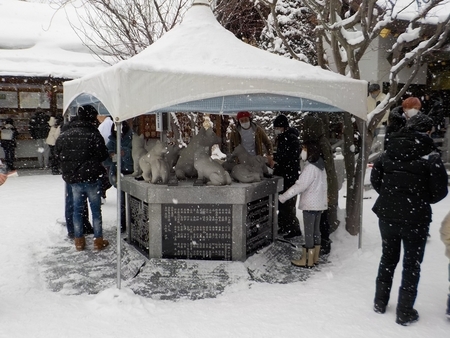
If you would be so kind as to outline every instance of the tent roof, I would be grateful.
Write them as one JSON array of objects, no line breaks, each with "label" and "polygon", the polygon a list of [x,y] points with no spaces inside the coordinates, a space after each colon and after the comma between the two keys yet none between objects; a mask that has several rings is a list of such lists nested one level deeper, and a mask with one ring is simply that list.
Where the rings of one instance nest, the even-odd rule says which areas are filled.
[{"label": "tent roof", "polygon": [[205,0],[195,0],[193,5],[186,13],[181,24],[169,31],[160,39],[136,56],[96,73],[64,83],[64,109],[75,109],[80,105],[91,103],[100,103],[100,113],[109,113],[117,122],[148,113],[175,111],[194,111],[232,114],[240,110],[327,111],[347,111],[365,120],[367,113],[366,103],[367,82],[356,80],[298,61],[285,58],[259,49],[242,42],[218,23]]}]

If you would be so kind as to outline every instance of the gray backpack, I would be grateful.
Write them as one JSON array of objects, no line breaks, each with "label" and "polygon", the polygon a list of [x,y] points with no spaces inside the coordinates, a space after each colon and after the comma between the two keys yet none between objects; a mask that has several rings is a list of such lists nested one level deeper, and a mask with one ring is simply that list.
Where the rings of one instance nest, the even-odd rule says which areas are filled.
[{"label": "gray backpack", "polygon": [[1,139],[4,140],[12,140],[13,138],[13,134],[14,134],[13,130],[9,128],[6,128],[1,130]]}]

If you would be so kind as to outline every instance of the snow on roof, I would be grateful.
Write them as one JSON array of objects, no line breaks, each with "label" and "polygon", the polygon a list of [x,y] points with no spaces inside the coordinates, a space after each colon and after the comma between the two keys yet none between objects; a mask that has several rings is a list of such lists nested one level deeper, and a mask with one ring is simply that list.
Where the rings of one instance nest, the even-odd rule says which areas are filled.
[{"label": "snow on roof", "polygon": [[58,11],[48,4],[36,3],[14,0],[1,0],[0,5],[0,75],[21,76],[49,76],[67,78],[78,78],[96,71],[106,68],[108,65],[97,59],[92,53],[82,42],[71,27],[67,15],[77,16],[73,9],[69,8],[65,11]]},{"label": "snow on roof", "polygon": [[[378,0],[377,3],[380,6],[384,8],[391,8],[393,3],[394,5],[392,18],[397,18],[401,20],[409,21],[419,13],[423,11],[430,4],[430,0],[398,0],[394,2],[387,0]],[[431,9],[424,20],[430,24],[436,24],[445,20],[448,16],[450,12],[450,0],[443,0],[432,9]]]}]

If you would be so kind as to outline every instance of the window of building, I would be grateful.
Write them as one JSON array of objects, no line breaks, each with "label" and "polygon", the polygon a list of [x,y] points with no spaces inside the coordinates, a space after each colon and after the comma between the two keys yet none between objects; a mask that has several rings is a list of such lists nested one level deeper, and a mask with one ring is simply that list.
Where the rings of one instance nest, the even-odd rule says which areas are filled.
[{"label": "window of building", "polygon": [[18,103],[17,92],[13,91],[0,91],[0,108],[18,108]]}]

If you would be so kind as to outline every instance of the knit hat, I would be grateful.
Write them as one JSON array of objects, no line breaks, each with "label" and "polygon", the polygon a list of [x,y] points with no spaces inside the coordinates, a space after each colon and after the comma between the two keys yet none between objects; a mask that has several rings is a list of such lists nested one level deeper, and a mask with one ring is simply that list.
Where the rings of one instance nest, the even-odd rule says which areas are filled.
[{"label": "knit hat", "polygon": [[237,116],[237,120],[241,120],[239,119],[246,117],[251,118],[251,116],[250,112],[246,111],[240,111],[242,112],[238,112]]},{"label": "knit hat", "polygon": [[87,105],[79,107],[78,112],[79,119],[85,121],[91,122],[95,121],[98,114],[97,110],[91,105]]},{"label": "knit hat", "polygon": [[286,116],[284,115],[278,115],[275,119],[273,123],[274,128],[275,127],[279,127],[288,128],[289,126],[289,122]]},{"label": "knit hat", "polygon": [[381,90],[380,89],[380,85],[376,83],[372,83],[374,84],[370,84],[368,90],[369,93],[373,93],[373,92]]},{"label": "knit hat", "polygon": [[419,110],[421,108],[421,104],[420,100],[416,97],[409,97],[402,102],[402,106],[404,110],[413,108],[418,107]]},{"label": "knit hat", "polygon": [[407,122],[406,126],[408,129],[420,132],[427,132],[432,130],[433,124],[433,119],[428,116],[424,114],[419,113],[411,117]]}]

